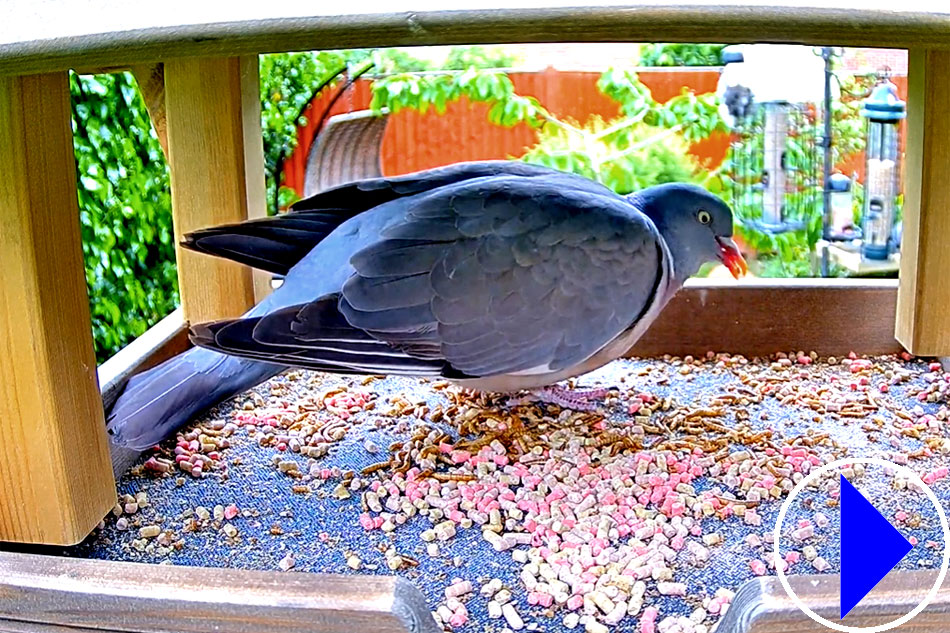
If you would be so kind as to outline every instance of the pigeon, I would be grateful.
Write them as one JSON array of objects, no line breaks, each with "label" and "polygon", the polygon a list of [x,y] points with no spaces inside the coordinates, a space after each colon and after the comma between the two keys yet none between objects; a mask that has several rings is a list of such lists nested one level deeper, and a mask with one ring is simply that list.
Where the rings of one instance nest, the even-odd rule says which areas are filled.
[{"label": "pigeon", "polygon": [[296,203],[287,214],[195,231],[184,238],[184,248],[229,259],[285,277],[282,285],[241,318],[192,325],[190,337],[195,347],[131,379],[108,414],[107,426],[115,445],[142,451],[173,433],[196,414],[291,367],[346,374],[384,374],[440,378],[481,391],[513,393],[549,389],[558,382],[591,371],[623,355],[646,330],[683,283],[706,262],[722,261],[737,279],[748,269],[733,239],[732,211],[722,200],[693,184],[667,183],[622,196],[588,178],[517,161],[466,162],[398,177],[362,180],[330,189]]}]

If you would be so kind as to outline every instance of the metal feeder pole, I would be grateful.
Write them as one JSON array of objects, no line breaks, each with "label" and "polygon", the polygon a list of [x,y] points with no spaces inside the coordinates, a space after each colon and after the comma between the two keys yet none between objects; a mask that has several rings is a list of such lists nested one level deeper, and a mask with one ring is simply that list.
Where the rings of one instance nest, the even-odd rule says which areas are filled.
[{"label": "metal feeder pole", "polygon": [[[824,151],[823,160],[823,216],[822,237],[828,243],[831,238],[831,189],[832,155],[832,96],[831,89],[833,48],[824,46],[821,50],[821,55],[825,62],[824,87],[824,109],[823,113],[824,133],[821,142]],[[820,273],[822,277],[827,277],[830,271],[829,254],[827,246],[822,252],[820,267]]]}]

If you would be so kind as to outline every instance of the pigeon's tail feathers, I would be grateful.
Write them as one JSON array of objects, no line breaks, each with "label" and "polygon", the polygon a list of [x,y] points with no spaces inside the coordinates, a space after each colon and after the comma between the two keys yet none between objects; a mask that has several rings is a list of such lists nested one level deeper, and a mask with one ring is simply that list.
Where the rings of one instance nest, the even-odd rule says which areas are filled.
[{"label": "pigeon's tail feathers", "polygon": [[468,180],[497,176],[538,177],[559,173],[548,168],[514,161],[482,161],[457,164],[391,178],[376,178],[344,184],[299,201],[292,206],[291,212],[269,217],[202,229],[187,234],[181,244],[185,248],[228,259],[279,275],[284,275],[320,242],[350,218],[391,201]]},{"label": "pigeon's tail feathers", "polygon": [[193,344],[199,347],[249,359],[336,373],[409,375],[414,376],[442,376],[451,371],[444,359],[417,357],[372,336],[367,332],[349,325],[337,309],[338,296],[332,295],[312,303],[288,307],[260,317],[218,321],[192,326],[190,337]]},{"label": "pigeon's tail feathers", "polygon": [[321,210],[292,213],[203,229],[186,234],[181,245],[191,250],[225,258],[276,274],[284,275],[321,241],[354,214],[336,210]]},{"label": "pigeon's tail feathers", "polygon": [[138,451],[145,450],[163,440],[204,410],[280,372],[284,368],[278,365],[256,362],[227,356],[203,349],[194,348],[176,356],[153,368],[131,378],[107,415],[107,429],[114,444]]}]

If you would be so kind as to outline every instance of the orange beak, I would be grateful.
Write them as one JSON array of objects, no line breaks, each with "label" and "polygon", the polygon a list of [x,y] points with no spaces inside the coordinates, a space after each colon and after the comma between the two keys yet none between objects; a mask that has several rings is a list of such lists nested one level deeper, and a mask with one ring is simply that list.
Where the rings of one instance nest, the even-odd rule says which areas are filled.
[{"label": "orange beak", "polygon": [[716,239],[719,245],[720,251],[720,258],[723,263],[729,270],[734,278],[738,279],[748,272],[748,267],[737,246],[731,238],[717,236]]}]

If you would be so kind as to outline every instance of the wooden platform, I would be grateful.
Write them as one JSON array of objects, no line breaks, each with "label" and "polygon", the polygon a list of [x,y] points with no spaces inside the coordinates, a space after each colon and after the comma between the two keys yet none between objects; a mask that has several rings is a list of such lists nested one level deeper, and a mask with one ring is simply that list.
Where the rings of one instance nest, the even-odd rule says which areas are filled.
[{"label": "wooden platform", "polygon": [[827,250],[829,261],[848,270],[852,274],[859,277],[864,276],[889,274],[898,272],[900,268],[900,252],[891,255],[885,260],[873,260],[862,257],[859,245],[847,242],[843,243],[830,242],[820,239],[815,246],[816,257],[820,260]]},{"label": "wooden platform", "polygon": [[[559,41],[784,42],[824,45],[907,47],[910,51],[906,187],[901,282],[897,289],[841,288],[840,301],[857,316],[863,300],[876,295],[871,317],[896,333],[896,339],[916,354],[950,355],[950,287],[944,279],[950,263],[950,79],[950,8],[928,0],[910,0],[878,10],[856,0],[831,0],[819,4],[785,0],[654,0],[643,2],[527,0],[495,8],[465,0],[449,9],[433,0],[399,1],[385,5],[337,5],[299,0],[275,3],[169,1],[150,7],[118,0],[16,0],[0,5],[0,195],[0,307],[0,385],[0,540],[70,544],[81,538],[107,513],[115,497],[95,369],[81,258],[72,143],[69,131],[67,70],[137,69],[138,76],[161,77],[146,102],[165,106],[176,231],[247,217],[265,209],[260,175],[261,145],[253,56],[263,52],[372,46]],[[1,556],[0,631],[119,630],[182,630],[186,617],[170,626],[152,610],[139,625],[124,628],[83,618],[95,605],[85,598],[100,593],[114,622],[170,596],[189,604],[192,598],[212,595],[196,584],[181,585],[175,572],[130,572],[95,562],[73,567],[55,561]],[[740,346],[767,331],[779,349],[843,329],[831,296],[821,289],[770,285],[738,293],[760,292],[759,309],[731,314],[725,288],[684,295],[659,339],[666,348],[688,335],[698,347],[716,339],[726,324],[750,334],[729,342]],[[178,254],[184,319],[228,316],[249,306],[263,292],[249,272],[225,265],[204,276],[208,262],[191,253]],[[219,617],[201,610],[207,628],[247,631],[246,622],[299,623],[302,630],[331,630],[319,617],[304,623],[295,598],[285,602],[275,593],[257,608],[238,601],[246,582],[226,571],[196,573],[227,606]],[[720,318],[687,320],[689,303],[713,297]],[[134,583],[138,574],[150,580],[136,595],[123,594],[109,579],[111,572]],[[941,615],[921,620],[922,630],[945,631],[946,621]],[[875,325],[852,344],[859,352],[861,340],[883,341]],[[800,617],[785,630],[815,630]],[[51,616],[55,603],[75,605]],[[806,310],[793,303],[810,295]],[[261,588],[277,580],[261,576]]]}]

